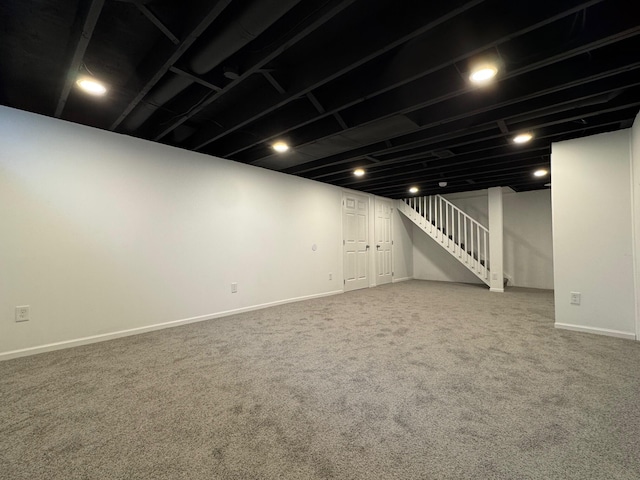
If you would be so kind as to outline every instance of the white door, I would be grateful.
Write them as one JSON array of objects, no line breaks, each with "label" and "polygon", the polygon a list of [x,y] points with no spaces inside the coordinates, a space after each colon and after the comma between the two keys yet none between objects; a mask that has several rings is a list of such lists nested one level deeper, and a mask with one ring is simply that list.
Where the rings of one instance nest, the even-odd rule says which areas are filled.
[{"label": "white door", "polygon": [[370,248],[368,230],[369,226],[368,217],[368,198],[360,195],[343,193],[343,245],[344,279],[345,291],[369,287],[369,279],[368,270]]},{"label": "white door", "polygon": [[375,221],[375,240],[376,270],[376,285],[379,285],[392,282],[392,233],[391,222],[392,206],[391,202],[375,198],[375,204],[376,208]]}]

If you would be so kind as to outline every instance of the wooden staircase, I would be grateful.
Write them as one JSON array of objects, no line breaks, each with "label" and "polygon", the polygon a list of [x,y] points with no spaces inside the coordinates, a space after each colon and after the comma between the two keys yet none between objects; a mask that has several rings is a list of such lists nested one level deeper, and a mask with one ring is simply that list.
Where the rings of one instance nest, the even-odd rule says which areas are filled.
[{"label": "wooden staircase", "polygon": [[489,230],[484,226],[438,194],[433,196],[413,197],[396,201],[398,210],[406,216],[417,226],[434,240],[487,285],[490,285]]}]

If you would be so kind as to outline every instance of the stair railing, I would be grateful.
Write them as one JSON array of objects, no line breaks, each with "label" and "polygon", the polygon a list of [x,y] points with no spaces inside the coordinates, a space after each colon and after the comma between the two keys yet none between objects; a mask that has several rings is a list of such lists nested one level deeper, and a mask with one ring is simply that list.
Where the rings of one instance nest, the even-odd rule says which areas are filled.
[{"label": "stair railing", "polygon": [[418,214],[418,221],[421,226],[426,227],[433,237],[455,256],[470,266],[487,280],[489,269],[489,233],[488,229],[440,195],[420,197],[413,197],[402,200]]}]

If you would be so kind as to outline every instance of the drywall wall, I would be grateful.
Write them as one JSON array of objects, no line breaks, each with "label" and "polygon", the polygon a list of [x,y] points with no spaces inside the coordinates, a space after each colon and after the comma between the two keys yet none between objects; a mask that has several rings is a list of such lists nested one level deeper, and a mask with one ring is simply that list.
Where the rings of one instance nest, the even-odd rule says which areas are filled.
[{"label": "drywall wall", "polygon": [[640,341],[640,114],[637,115],[631,130],[631,143],[632,175],[633,214],[634,232],[635,281],[636,307],[636,339]]},{"label": "drywall wall", "polygon": [[[8,108],[0,106],[0,225],[0,357],[4,358],[152,329],[175,322],[194,321],[270,304],[342,291],[342,251],[341,190],[332,186]],[[30,305],[31,321],[15,323],[15,306]],[[412,248],[406,234],[397,240],[400,253]],[[231,282],[238,282],[238,293],[231,293]],[[406,266],[407,258],[398,253],[397,258]]]},{"label": "drywall wall", "polygon": [[413,258],[414,262],[413,269],[415,279],[426,280],[469,283],[475,283],[484,285],[482,281],[472,273],[461,263],[452,256],[441,246],[418,227],[414,223],[413,228]]},{"label": "drywall wall", "polygon": [[[551,197],[549,189],[518,193],[506,188],[503,190],[504,236],[504,270],[510,286],[515,286],[546,289],[553,289],[553,272],[551,204]],[[415,278],[433,280],[472,283],[483,283],[462,265],[416,227],[414,233],[414,268]],[[488,213],[487,190],[448,195],[447,199],[484,225],[488,226]]]},{"label": "drywall wall", "polygon": [[[555,284],[555,316],[556,326],[631,338],[635,338],[635,300],[632,253],[632,228],[630,166],[630,129],[552,144],[552,201],[553,213]],[[581,292],[581,305],[570,305],[570,292]]]},{"label": "drywall wall", "polygon": [[505,193],[504,198],[504,211],[505,219],[504,240],[505,250],[504,255],[507,275],[510,279],[510,284],[517,286],[546,289],[554,289],[553,272],[553,245],[551,207],[551,193],[549,189],[518,193]]},{"label": "drywall wall", "polygon": [[393,249],[394,281],[408,280],[414,277],[414,272],[413,267],[414,263],[413,254],[413,223],[404,215],[399,212],[397,208],[393,204],[392,227]]}]

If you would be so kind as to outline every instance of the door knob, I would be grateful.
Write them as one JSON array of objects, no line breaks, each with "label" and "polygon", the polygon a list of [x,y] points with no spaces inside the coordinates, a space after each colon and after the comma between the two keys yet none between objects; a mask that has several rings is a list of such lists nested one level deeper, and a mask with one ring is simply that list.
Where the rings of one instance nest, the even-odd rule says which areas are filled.
[{"label": "door knob", "polygon": [[380,245],[376,245],[376,247],[379,251],[380,248]]}]

